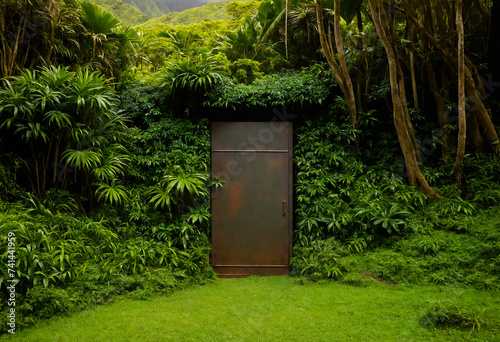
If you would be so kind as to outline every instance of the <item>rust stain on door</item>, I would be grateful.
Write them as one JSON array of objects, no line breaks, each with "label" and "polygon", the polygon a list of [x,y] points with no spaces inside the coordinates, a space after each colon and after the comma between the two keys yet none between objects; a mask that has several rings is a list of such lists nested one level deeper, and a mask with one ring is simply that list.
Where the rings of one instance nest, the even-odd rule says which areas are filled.
[{"label": "rust stain on door", "polygon": [[291,123],[257,122],[220,123],[216,122],[212,124],[212,176],[225,180],[224,186],[212,193],[212,265],[220,277],[233,277],[253,275],[273,275],[289,273],[289,261],[291,256],[292,228],[292,193],[291,189],[292,173]]},{"label": "rust stain on door", "polygon": [[230,191],[229,197],[232,201],[229,204],[227,215],[234,218],[238,217],[242,202],[243,188],[239,182],[233,181],[231,185],[233,185],[226,190]]}]

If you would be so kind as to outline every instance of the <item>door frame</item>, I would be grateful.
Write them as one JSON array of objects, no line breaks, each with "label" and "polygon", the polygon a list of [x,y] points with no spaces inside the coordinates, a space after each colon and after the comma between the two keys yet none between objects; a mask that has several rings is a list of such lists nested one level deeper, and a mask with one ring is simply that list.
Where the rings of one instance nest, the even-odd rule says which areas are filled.
[{"label": "door frame", "polygon": [[[287,161],[288,185],[287,194],[287,202],[285,206],[287,219],[286,224],[288,253],[287,258],[288,262],[286,268],[282,265],[246,265],[214,264],[214,252],[212,255],[212,264],[219,277],[244,277],[252,275],[282,275],[290,273],[290,260],[292,256],[293,228],[293,137],[293,124],[290,122],[279,122],[272,121],[268,122],[212,122],[211,152],[212,162],[214,159],[214,153],[228,152],[232,153],[252,150],[256,153],[286,153],[281,149],[277,150],[273,145],[273,143],[265,144],[273,139],[268,139],[273,132],[280,132],[283,128],[287,141],[282,145],[286,147]],[[260,131],[252,136],[258,138],[257,142],[254,141],[254,148],[249,148],[250,143],[249,139],[243,138],[236,148],[225,144],[221,149],[221,143],[215,140],[214,127],[223,125],[227,126],[226,129],[232,125],[236,128],[232,138],[238,140],[241,136],[245,137],[246,134],[238,135],[238,131],[243,132],[246,125],[255,131],[249,133],[256,133],[255,128],[261,126]],[[220,176],[220,173],[224,173],[230,178],[232,172],[238,171],[238,165],[228,163],[225,169],[214,174],[214,167],[211,168],[211,177]],[[212,243],[215,229],[213,211],[212,212]],[[220,190],[212,189],[211,202]]]}]

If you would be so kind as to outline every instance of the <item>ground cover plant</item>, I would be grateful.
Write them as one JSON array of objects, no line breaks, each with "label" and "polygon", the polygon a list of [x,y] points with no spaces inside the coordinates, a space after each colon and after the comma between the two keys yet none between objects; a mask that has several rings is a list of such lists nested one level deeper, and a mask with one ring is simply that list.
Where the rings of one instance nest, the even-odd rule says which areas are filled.
[{"label": "ground cover plant", "polygon": [[4,341],[54,341],[75,340],[82,341],[115,340],[195,341],[280,341],[344,341],[348,340],[379,341],[413,340],[424,341],[497,341],[500,325],[500,304],[495,293],[477,290],[434,286],[399,286],[385,285],[368,277],[363,287],[352,286],[330,281],[318,283],[300,283],[297,278],[286,276],[276,277],[252,277],[245,279],[219,279],[201,287],[192,287],[165,297],[160,295],[142,302],[120,299],[109,305],[103,306],[68,317],[56,317],[36,327],[24,330],[17,336],[4,336]]}]

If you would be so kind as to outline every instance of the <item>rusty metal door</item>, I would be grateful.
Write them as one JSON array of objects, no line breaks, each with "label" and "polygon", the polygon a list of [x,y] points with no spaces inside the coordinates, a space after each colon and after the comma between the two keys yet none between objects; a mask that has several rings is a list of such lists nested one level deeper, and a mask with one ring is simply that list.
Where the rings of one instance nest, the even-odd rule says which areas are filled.
[{"label": "rusty metal door", "polygon": [[292,124],[287,122],[214,122],[212,126],[212,175],[225,181],[224,186],[212,191],[212,263],[215,270],[221,277],[238,277],[250,275],[275,275],[288,274],[292,243]]}]

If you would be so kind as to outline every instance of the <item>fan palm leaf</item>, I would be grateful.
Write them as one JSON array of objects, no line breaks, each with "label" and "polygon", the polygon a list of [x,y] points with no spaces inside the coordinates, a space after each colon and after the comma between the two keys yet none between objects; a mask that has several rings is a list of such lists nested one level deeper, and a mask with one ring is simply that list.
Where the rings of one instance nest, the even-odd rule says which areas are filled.
[{"label": "fan palm leaf", "polygon": [[88,172],[93,169],[98,167],[101,162],[101,153],[92,149],[78,150],[72,149],[68,149],[63,153],[62,157],[65,161],[66,165],[73,167],[79,170],[83,170]]},{"label": "fan palm leaf", "polygon": [[127,200],[129,195],[128,190],[124,186],[120,184],[118,180],[114,179],[110,184],[100,182],[93,184],[97,186],[97,188],[95,192],[98,200],[103,201],[112,205],[116,204],[121,205]]},{"label": "fan palm leaf", "polygon": [[96,35],[101,34],[107,35],[112,33],[115,28],[120,25],[120,20],[116,17],[110,13],[105,11],[101,8],[95,4],[88,2],[81,2],[82,12],[82,19],[83,23],[90,31]]}]

